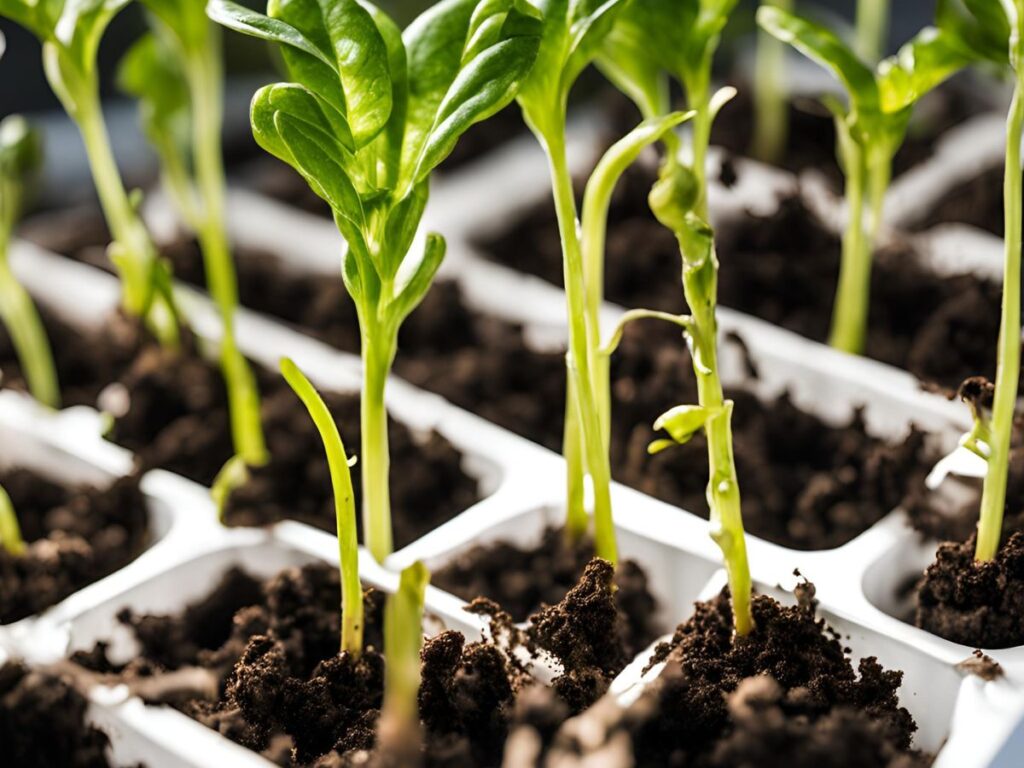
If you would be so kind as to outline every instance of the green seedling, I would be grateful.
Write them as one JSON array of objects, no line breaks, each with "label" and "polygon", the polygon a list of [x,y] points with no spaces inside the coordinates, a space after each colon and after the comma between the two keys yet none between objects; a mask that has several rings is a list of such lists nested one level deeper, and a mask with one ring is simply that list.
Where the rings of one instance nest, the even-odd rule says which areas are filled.
[{"label": "green seedling", "polygon": [[384,646],[386,661],[384,700],[378,725],[378,750],[384,765],[405,766],[420,764],[422,739],[418,699],[421,678],[420,657],[423,635],[422,629],[425,593],[430,577],[429,571],[422,563],[417,562],[402,571],[398,591],[387,599],[384,616]]},{"label": "green seedling", "polygon": [[12,115],[0,122],[0,316],[14,347],[30,393],[40,402],[52,408],[60,408],[60,390],[51,348],[40,317],[31,297],[15,276],[9,264],[8,251],[14,228],[21,214],[25,196],[42,162],[42,146],[40,137],[23,117]]},{"label": "green seedling", "polygon": [[118,76],[121,88],[138,99],[144,131],[160,158],[164,184],[186,225],[196,234],[202,251],[208,288],[221,318],[220,364],[227,388],[234,451],[245,466],[260,466],[268,460],[260,416],[260,398],[252,370],[236,344],[235,317],[238,304],[238,286],[225,223],[225,180],[221,144],[223,75],[220,28],[207,18],[202,4],[188,0],[143,0],[155,30],[143,36],[122,59]]},{"label": "green seedling", "polygon": [[857,54],[862,60],[873,63],[880,61],[885,54],[889,28],[889,0],[858,0],[856,11],[855,43],[854,48]]},{"label": "green seedling", "polygon": [[1003,288],[997,367],[991,413],[985,413],[972,403],[975,425],[963,442],[988,462],[983,487],[975,556],[980,562],[994,559],[999,549],[1006,498],[1012,429],[1020,376],[1022,203],[1021,143],[1024,138],[1024,0],[1003,0],[998,4],[989,0],[943,0],[938,7],[938,22],[941,29],[954,39],[959,48],[976,61],[996,64],[1013,75],[1013,94],[1007,118],[1004,185],[1004,214],[1005,218]]},{"label": "green seedling", "polygon": [[0,485],[0,544],[11,556],[18,557],[24,554],[26,547],[12,501],[6,491]]},{"label": "green seedling", "polygon": [[[762,29],[758,31],[753,86],[754,110],[755,114],[754,135],[751,151],[752,155],[763,162],[776,164],[782,159],[789,133],[789,117],[787,105],[786,70],[786,45]],[[786,11],[793,11],[793,0],[763,0],[762,4],[774,6]]]},{"label": "green seedling", "polygon": [[838,139],[837,154],[846,179],[847,226],[843,238],[840,274],[828,343],[851,354],[863,352],[867,326],[872,253],[882,223],[884,198],[890,182],[893,157],[903,142],[914,102],[967,64],[967,57],[947,32],[931,28],[925,29],[893,56],[884,60],[874,68],[865,63],[831,30],[774,7],[762,6],[757,13],[759,26],[834,73],[845,88],[848,98],[845,104],[832,97],[823,100],[834,116]]},{"label": "green seedling", "polygon": [[265,86],[255,94],[250,112],[254,136],[263,149],[294,167],[332,208],[336,224],[347,244],[342,270],[345,285],[356,306],[362,339],[363,374],[361,451],[366,544],[379,561],[392,551],[385,385],[396,353],[398,329],[427,291],[443,259],[446,241],[438,234],[427,234],[422,259],[409,256],[427,202],[430,174],[452,150],[463,131],[509,104],[537,55],[539,23],[531,6],[512,0],[445,0],[422,14],[402,34],[390,18],[369,3],[346,0],[321,4],[313,0],[271,1],[266,16],[225,0],[211,0],[206,9],[211,18],[229,28],[278,44],[292,81]]},{"label": "green seedling", "polygon": [[281,359],[280,369],[287,382],[306,407],[319,432],[326,451],[335,502],[339,565],[342,595],[341,650],[357,658],[361,655],[363,647],[364,608],[358,569],[358,552],[354,492],[350,468],[356,461],[348,459],[339,430],[326,405],[316,390],[299,368],[289,358]]},{"label": "green seedling", "polygon": [[172,296],[169,267],[159,257],[148,232],[136,209],[136,201],[125,188],[113,154],[101,107],[99,88],[98,48],[108,25],[130,0],[87,0],[38,2],[27,0],[0,0],[0,15],[20,24],[38,37],[42,44],[44,69],[50,86],[81,133],[102,208],[113,238],[108,253],[121,278],[123,310],[130,316],[142,320],[162,343],[173,346],[179,341],[178,320]]}]

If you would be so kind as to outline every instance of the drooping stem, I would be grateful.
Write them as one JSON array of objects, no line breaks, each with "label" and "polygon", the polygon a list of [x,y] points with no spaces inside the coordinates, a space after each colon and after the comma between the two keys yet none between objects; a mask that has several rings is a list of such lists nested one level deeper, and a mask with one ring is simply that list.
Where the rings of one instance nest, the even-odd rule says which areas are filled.
[{"label": "drooping stem", "polygon": [[210,24],[207,45],[195,47],[189,54],[186,68],[192,103],[195,171],[201,199],[201,211],[197,232],[203,255],[207,285],[218,309],[223,327],[220,353],[222,370],[227,387],[233,444],[236,452],[250,467],[265,464],[268,459],[260,415],[260,399],[254,375],[246,359],[238,348],[235,333],[235,315],[238,303],[237,279],[226,231],[225,180],[221,149],[222,106],[222,71],[219,28]]},{"label": "drooping stem", "polygon": [[381,563],[393,550],[389,481],[390,460],[388,436],[388,418],[385,403],[386,381],[395,355],[397,344],[396,332],[376,324],[367,325],[361,319],[362,333],[363,384],[361,406],[362,443],[363,515],[364,540],[371,554]]},{"label": "drooping stem", "polygon": [[[753,93],[755,112],[754,135],[751,151],[754,157],[766,163],[778,163],[785,149],[789,131],[786,82],[786,44],[763,29],[758,29]],[[772,5],[788,12],[792,11],[793,0],[765,0],[765,4]]]},{"label": "drooping stem", "polygon": [[843,238],[839,278],[834,306],[829,342],[835,348],[858,355],[863,350],[866,333],[871,264],[871,242],[865,231],[864,214],[866,190],[868,175],[865,153],[860,144],[848,140],[843,146],[847,211],[847,222]]},{"label": "drooping stem", "polygon": [[338,427],[322,398],[305,376],[290,359],[282,359],[280,367],[284,377],[306,407],[318,430],[324,445],[330,472],[335,504],[340,578],[342,593],[341,650],[357,658],[362,654],[364,615],[363,598],[358,569],[358,551],[354,491],[346,452]]},{"label": "drooping stem", "polygon": [[887,44],[889,23],[889,0],[858,0],[856,16],[856,28],[855,51],[860,58],[872,65],[881,60],[884,55]]},{"label": "drooping stem", "polygon": [[39,314],[30,296],[11,271],[6,256],[7,238],[0,236],[0,318],[7,330],[14,347],[30,393],[38,401],[52,408],[60,408],[60,389],[51,348]]},{"label": "drooping stem", "polygon": [[1021,333],[1020,301],[1022,226],[1022,194],[1021,143],[1024,132],[1024,77],[1018,72],[1007,122],[1004,181],[1004,212],[1005,218],[1003,291],[996,378],[991,426],[991,440],[987,472],[984,480],[975,556],[978,561],[992,560],[996,555],[1000,543],[1007,485],[1011,434],[1019,381]]},{"label": "drooping stem", "polygon": [[589,329],[582,250],[576,206],[566,154],[564,122],[556,119],[549,122],[553,127],[540,136],[548,155],[555,205],[563,251],[563,271],[568,310],[569,338],[568,368],[576,403],[586,472],[590,475],[594,494],[594,533],[596,554],[613,563],[617,563],[617,550],[611,504],[609,457],[603,448],[602,431],[594,385],[591,357],[598,341],[593,335],[598,329]]},{"label": "drooping stem", "polygon": [[4,488],[0,485],[0,544],[12,556],[19,557],[25,552],[26,546],[20,528],[14,506]]}]

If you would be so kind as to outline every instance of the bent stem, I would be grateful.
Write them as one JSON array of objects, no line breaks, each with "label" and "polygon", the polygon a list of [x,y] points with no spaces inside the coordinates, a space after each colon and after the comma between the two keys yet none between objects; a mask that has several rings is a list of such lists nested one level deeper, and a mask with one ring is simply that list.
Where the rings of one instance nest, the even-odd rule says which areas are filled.
[{"label": "bent stem", "polygon": [[[755,112],[754,135],[751,149],[754,157],[766,163],[776,164],[781,159],[788,138],[789,122],[785,81],[786,77],[786,44],[763,29],[758,29],[753,91]],[[793,0],[765,0],[765,4],[774,6],[788,12],[792,11]]]},{"label": "bent stem", "polygon": [[388,433],[388,417],[385,402],[386,381],[397,349],[397,331],[374,324],[369,326],[362,318],[360,324],[363,329],[363,384],[361,406],[362,433],[361,437],[363,493],[363,527],[366,546],[377,561],[382,562],[393,551],[393,542],[389,482],[390,463]]},{"label": "bent stem", "polygon": [[221,365],[227,388],[233,445],[248,466],[260,466],[268,461],[260,413],[260,399],[254,374],[237,345],[234,322],[238,300],[237,278],[225,229],[225,182],[221,151],[222,99],[222,74],[219,31],[211,26],[207,45],[199,47],[188,56],[186,70],[192,101],[195,170],[202,203],[202,210],[196,227],[203,256],[207,284],[218,309],[223,327],[220,353]]},{"label": "bent stem", "polygon": [[26,545],[22,536],[16,513],[12,502],[4,488],[0,485],[0,543],[7,552],[16,558],[24,554]]},{"label": "bent stem", "polygon": [[281,372],[289,385],[304,404],[316,426],[323,442],[327,457],[335,503],[339,565],[342,593],[341,652],[346,652],[357,658],[361,655],[363,646],[364,607],[358,568],[358,551],[354,491],[350,471],[350,464],[338,427],[322,398],[300,369],[289,359],[285,358],[280,361]]},{"label": "bent stem", "polygon": [[855,51],[861,59],[873,64],[879,61],[884,55],[887,42],[889,21],[889,0],[858,0],[856,15],[856,26]]},{"label": "bent stem", "polygon": [[990,453],[983,488],[975,558],[980,561],[993,560],[997,554],[1001,537],[1009,464],[1010,442],[1019,382],[1021,333],[1020,305],[1022,214],[1021,141],[1024,134],[1024,78],[1018,72],[1007,122],[1004,182],[1004,213],[1005,217],[1003,294],[999,338],[999,348],[992,416]]},{"label": "bent stem", "polygon": [[[567,467],[571,502],[574,485],[585,471],[591,478],[594,497],[594,530],[595,554],[614,564],[618,561],[611,501],[609,456],[604,444],[591,362],[596,330],[591,328],[588,317],[582,248],[575,200],[567,160],[563,119],[549,121],[553,127],[543,132],[540,137],[548,155],[555,205],[563,251],[563,270],[569,322],[569,350],[567,356],[570,391],[574,394],[575,414],[570,410],[569,420],[578,419],[577,439],[583,443],[579,449],[571,445],[574,454],[566,455],[577,460],[577,467]],[[576,526],[580,518],[579,510],[569,510],[566,519]]]},{"label": "bent stem", "polygon": [[865,153],[862,147],[851,139],[840,137],[846,181],[847,221],[843,237],[840,271],[829,339],[830,346],[857,355],[863,350],[866,333],[871,264],[871,243],[865,232],[864,213],[868,171]]},{"label": "bent stem", "polygon": [[11,271],[6,255],[7,237],[0,237],[0,316],[13,344],[30,393],[38,401],[52,408],[60,408],[60,391],[52,351],[39,314],[30,296]]}]

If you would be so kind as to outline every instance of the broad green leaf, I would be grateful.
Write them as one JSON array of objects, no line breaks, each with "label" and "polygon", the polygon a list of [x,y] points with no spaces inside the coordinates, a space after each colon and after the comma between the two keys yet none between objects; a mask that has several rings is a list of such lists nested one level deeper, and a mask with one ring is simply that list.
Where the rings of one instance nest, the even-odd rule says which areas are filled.
[{"label": "broad green leaf", "polygon": [[837,35],[825,27],[794,15],[773,6],[761,6],[757,13],[758,24],[769,33],[794,47],[806,56],[832,71],[845,86],[858,111],[878,111],[880,107],[878,90],[873,71],[863,63]]},{"label": "broad green leaf", "polygon": [[269,102],[275,111],[281,111],[316,128],[323,133],[334,138],[338,146],[332,149],[332,153],[339,153],[344,150],[355,151],[355,142],[345,117],[301,85],[292,83],[279,83],[269,87]]},{"label": "broad green leaf", "polygon": [[412,244],[424,212],[429,195],[429,181],[423,181],[415,186],[406,196],[391,208],[386,221],[384,241],[388,250],[385,268],[388,275],[394,276]]},{"label": "broad green leaf", "polygon": [[8,18],[27,29],[42,41],[53,39],[57,22],[63,9],[64,0],[37,0],[33,3],[28,0],[0,0],[0,16]]},{"label": "broad green leaf", "polygon": [[1008,19],[1004,7],[988,0],[939,0],[936,11],[936,23],[939,28],[956,39],[963,48],[979,59],[1004,64],[1008,63],[1010,30]]},{"label": "broad green leaf", "polygon": [[968,55],[946,34],[934,28],[926,28],[911,41],[903,46],[895,56],[882,60],[878,70],[878,86],[882,111],[888,113],[897,112],[913,104],[925,94],[970,62]]},{"label": "broad green leaf", "polygon": [[405,318],[417,307],[424,297],[444,259],[446,248],[446,242],[441,235],[434,233],[428,233],[423,257],[410,278],[401,291],[396,301],[394,309],[397,318]]}]

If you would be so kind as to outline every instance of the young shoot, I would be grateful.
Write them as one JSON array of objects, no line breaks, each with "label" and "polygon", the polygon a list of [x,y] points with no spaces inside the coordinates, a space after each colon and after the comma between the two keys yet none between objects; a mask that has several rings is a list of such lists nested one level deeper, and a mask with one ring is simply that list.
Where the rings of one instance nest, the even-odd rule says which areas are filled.
[{"label": "young shoot", "polygon": [[147,230],[124,184],[115,161],[101,107],[99,88],[98,48],[106,28],[130,0],[86,0],[42,2],[31,0],[0,0],[0,15],[20,24],[38,37],[42,44],[44,69],[50,85],[81,134],[102,208],[113,239],[107,253],[122,279],[122,307],[129,316],[140,319],[162,343],[173,346],[178,342],[178,320],[174,307],[168,266],[158,255]]},{"label": "young shoot", "polygon": [[889,25],[889,0],[858,0],[856,9],[855,48],[856,53],[862,60],[872,63],[880,61],[885,54],[888,37]]},{"label": "young shoot", "polygon": [[143,36],[121,60],[118,77],[121,88],[138,99],[145,134],[160,158],[163,181],[185,224],[196,234],[202,251],[207,286],[218,310],[222,325],[220,363],[227,390],[234,451],[246,466],[262,466],[268,458],[260,417],[260,399],[253,371],[236,344],[235,317],[238,301],[238,286],[225,223],[225,180],[221,144],[222,110],[222,72],[220,28],[206,17],[203,5],[189,0],[143,0],[155,30]]},{"label": "young shoot", "polygon": [[995,63],[1013,74],[1013,93],[1006,124],[1004,188],[1004,212],[1005,216],[1003,290],[996,376],[990,414],[971,403],[976,423],[964,443],[988,462],[983,486],[975,556],[979,562],[995,559],[1000,545],[1009,469],[1011,435],[1019,385],[1021,333],[1021,285],[1022,207],[1021,143],[1024,138],[1024,0],[1002,0],[1000,5],[969,0],[949,0],[939,3],[938,18],[940,27],[974,60]]},{"label": "young shoot", "polygon": [[965,65],[967,58],[947,33],[930,27],[921,32],[895,55],[884,60],[876,67],[869,66],[831,30],[772,6],[759,7],[757,17],[760,27],[833,72],[848,93],[845,104],[834,98],[822,99],[834,116],[838,139],[837,154],[845,176],[847,221],[842,243],[841,266],[828,343],[837,348],[857,355],[863,351],[867,327],[872,253],[882,223],[884,199],[890,182],[893,157],[903,142],[914,102]]},{"label": "young shoot", "polygon": [[445,0],[423,13],[402,33],[389,17],[372,5],[358,0],[269,2],[267,16],[226,0],[209,0],[208,16],[227,27],[277,44],[292,81],[265,86],[254,95],[251,112],[252,129],[259,146],[296,169],[333,210],[335,222],[347,245],[342,270],[345,285],[356,306],[362,341],[363,374],[361,451],[366,545],[379,561],[392,551],[385,383],[395,357],[399,327],[425,295],[443,259],[446,243],[439,234],[427,234],[421,259],[409,256],[426,205],[431,172],[447,157],[464,131],[509,104],[537,56],[539,24],[532,7],[515,0]]},{"label": "young shoot", "polygon": [[[786,45],[760,28],[757,35],[755,68],[753,73],[754,133],[751,154],[762,162],[776,164],[781,160],[785,151],[789,131],[788,94],[786,84]],[[763,0],[763,5],[771,5],[787,11],[793,11],[793,0]]]},{"label": "young shoot", "polygon": [[40,402],[52,408],[60,408],[60,391],[52,351],[38,312],[30,295],[18,281],[9,264],[8,253],[13,231],[21,214],[25,196],[42,162],[41,138],[23,117],[12,115],[0,122],[0,317],[15,349],[29,392]]},{"label": "young shoot", "polygon": [[429,571],[420,561],[402,570],[398,590],[387,599],[384,616],[384,647],[386,664],[384,698],[378,725],[378,753],[384,765],[407,766],[420,764],[422,739],[418,699],[421,678],[420,669],[420,656],[423,634],[422,628],[425,593],[430,577]]},{"label": "young shoot", "polygon": [[24,554],[26,547],[21,531],[15,509],[9,496],[2,486],[0,486],[0,544],[11,556],[18,557]]},{"label": "young shoot", "polygon": [[328,462],[335,502],[339,565],[342,595],[341,651],[357,658],[362,654],[364,618],[363,597],[358,568],[358,551],[354,492],[350,469],[356,460],[348,458],[337,426],[322,398],[300,369],[289,359],[285,358],[280,361],[281,372],[289,385],[304,404],[316,426],[323,442]]}]

